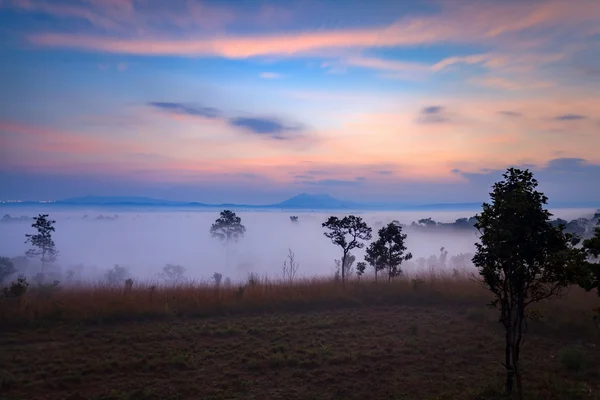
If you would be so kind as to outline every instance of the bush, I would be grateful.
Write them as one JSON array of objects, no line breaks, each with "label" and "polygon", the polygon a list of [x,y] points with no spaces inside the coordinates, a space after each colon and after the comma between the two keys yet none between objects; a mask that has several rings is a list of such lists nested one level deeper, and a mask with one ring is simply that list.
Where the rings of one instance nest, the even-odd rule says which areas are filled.
[{"label": "bush", "polygon": [[578,371],[586,367],[588,361],[586,353],[584,349],[580,346],[567,346],[560,349],[558,358],[560,363],[568,370],[573,371]]},{"label": "bush", "polygon": [[13,298],[20,299],[26,292],[29,285],[25,277],[19,277],[16,281],[12,282],[9,287],[5,287],[2,291],[3,297],[8,298]]}]

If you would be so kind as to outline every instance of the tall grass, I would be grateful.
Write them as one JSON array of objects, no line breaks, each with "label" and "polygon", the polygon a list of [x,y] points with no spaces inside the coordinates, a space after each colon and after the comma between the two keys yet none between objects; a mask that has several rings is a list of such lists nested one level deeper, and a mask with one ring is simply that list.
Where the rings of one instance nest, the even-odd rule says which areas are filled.
[{"label": "tall grass", "polygon": [[[132,288],[112,286],[102,283],[55,288],[49,291],[33,287],[17,302],[6,299],[0,301],[0,327],[8,328],[25,325],[38,325],[61,322],[105,323],[118,321],[174,317],[194,317],[277,311],[298,311],[369,305],[423,305],[461,308],[484,307],[491,299],[490,293],[478,284],[464,276],[451,276],[445,273],[424,273],[394,279],[388,283],[387,279],[376,282],[370,279],[352,280],[343,285],[338,281],[323,278],[301,279],[292,282],[263,278],[245,284],[223,285],[217,287],[206,282],[190,282],[173,286],[162,285],[154,282],[135,282]],[[594,293],[588,293],[578,288],[572,288],[566,296],[537,305],[544,315],[574,317],[592,321],[592,310],[599,302]]]}]

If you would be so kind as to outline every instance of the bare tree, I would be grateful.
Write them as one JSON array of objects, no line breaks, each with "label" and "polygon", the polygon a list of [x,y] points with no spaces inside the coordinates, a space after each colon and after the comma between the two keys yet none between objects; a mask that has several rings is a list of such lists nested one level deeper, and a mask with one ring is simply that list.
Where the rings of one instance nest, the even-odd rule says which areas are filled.
[{"label": "bare tree", "polygon": [[291,283],[295,278],[299,268],[299,264],[295,260],[295,255],[290,248],[287,256],[287,260],[284,262],[282,270],[283,274],[283,278]]},{"label": "bare tree", "polygon": [[185,276],[186,268],[180,265],[167,264],[162,270],[162,271],[159,275],[160,278],[170,285],[176,285],[185,281]]}]

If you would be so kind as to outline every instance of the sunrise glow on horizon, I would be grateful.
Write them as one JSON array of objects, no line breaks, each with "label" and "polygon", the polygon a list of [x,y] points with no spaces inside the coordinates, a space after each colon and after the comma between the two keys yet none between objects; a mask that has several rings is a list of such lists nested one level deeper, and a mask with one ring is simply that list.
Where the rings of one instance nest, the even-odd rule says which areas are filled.
[{"label": "sunrise glow on horizon", "polygon": [[325,193],[351,201],[434,203],[480,201],[504,169],[511,165],[532,168],[546,193],[559,201],[600,201],[600,0],[556,1],[308,1],[0,0],[0,88],[0,198],[53,200],[84,195],[142,196],[213,203],[269,204],[300,193]]}]

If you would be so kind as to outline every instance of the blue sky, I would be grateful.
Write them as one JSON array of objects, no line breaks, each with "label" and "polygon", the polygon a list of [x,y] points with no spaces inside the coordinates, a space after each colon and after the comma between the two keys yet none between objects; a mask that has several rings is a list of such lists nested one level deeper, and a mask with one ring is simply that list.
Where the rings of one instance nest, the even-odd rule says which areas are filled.
[{"label": "blue sky", "polygon": [[527,1],[333,2],[101,0],[0,0],[0,80],[0,199],[55,199],[84,195],[132,195],[207,202],[269,203],[303,192],[326,193],[349,200],[425,203],[479,201],[486,197],[492,183],[506,167],[524,165],[533,169],[550,198],[560,202],[600,200],[600,153],[600,3],[592,0],[560,1]]}]

